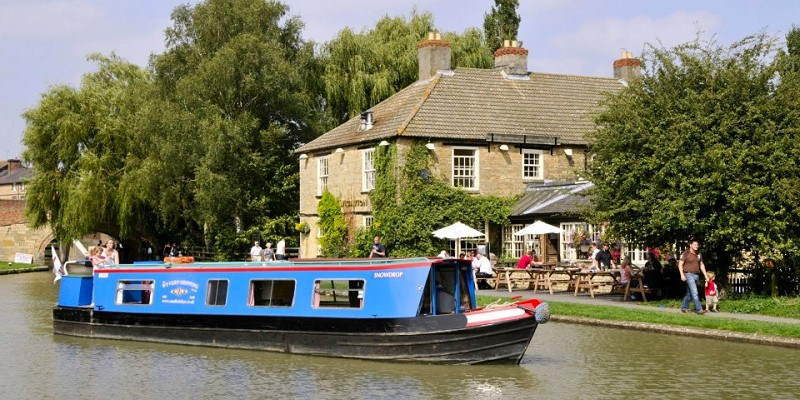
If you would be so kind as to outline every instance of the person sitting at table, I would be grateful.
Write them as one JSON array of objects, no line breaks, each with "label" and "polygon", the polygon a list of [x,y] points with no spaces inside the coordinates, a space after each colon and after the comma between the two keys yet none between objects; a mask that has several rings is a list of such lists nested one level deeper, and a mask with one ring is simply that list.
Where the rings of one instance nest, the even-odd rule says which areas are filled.
[{"label": "person sitting at table", "polygon": [[652,288],[661,288],[663,285],[662,266],[654,252],[648,250],[647,255],[647,261],[644,267],[644,277],[643,277],[645,286]]},{"label": "person sitting at table", "polygon": [[478,280],[478,289],[492,289],[492,287],[487,283],[486,278],[493,278],[493,270],[490,261],[484,256],[480,252],[475,252],[475,257],[473,261],[473,269],[475,269],[475,275]]},{"label": "person sitting at table", "polygon": [[535,254],[534,250],[529,250],[528,252],[522,255],[517,265],[518,270],[519,269],[524,269],[528,268],[532,264],[534,260]]},{"label": "person sitting at table", "polygon": [[[621,273],[620,282],[620,286],[626,287],[630,281],[630,287],[635,288],[639,285],[639,280],[632,280],[633,276],[632,264],[629,256],[626,256],[620,266]],[[635,296],[631,295],[631,300],[636,300]]]}]

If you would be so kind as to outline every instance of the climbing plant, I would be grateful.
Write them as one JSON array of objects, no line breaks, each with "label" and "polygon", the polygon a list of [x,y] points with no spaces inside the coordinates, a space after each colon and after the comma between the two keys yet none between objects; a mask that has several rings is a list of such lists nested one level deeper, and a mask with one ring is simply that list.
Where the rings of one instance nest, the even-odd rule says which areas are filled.
[{"label": "climbing plant", "polygon": [[339,200],[325,189],[318,205],[319,225],[323,232],[322,236],[320,237],[321,255],[325,257],[344,257],[347,253],[347,228],[343,212]]},{"label": "climbing plant", "polygon": [[[434,176],[431,171],[431,155],[422,143],[411,146],[406,154],[399,156],[395,145],[387,146],[376,152],[376,163],[377,180],[375,189],[369,193],[373,208],[374,221],[371,234],[382,235],[384,244],[393,256],[416,256],[436,254],[440,240],[431,235],[432,231],[457,221],[476,226],[482,226],[485,220],[500,225],[509,223],[508,217],[515,199],[511,197],[502,197],[471,194],[452,186],[444,176]],[[357,247],[365,247],[369,244],[358,242]],[[372,235],[360,235],[359,239],[368,238]]]}]

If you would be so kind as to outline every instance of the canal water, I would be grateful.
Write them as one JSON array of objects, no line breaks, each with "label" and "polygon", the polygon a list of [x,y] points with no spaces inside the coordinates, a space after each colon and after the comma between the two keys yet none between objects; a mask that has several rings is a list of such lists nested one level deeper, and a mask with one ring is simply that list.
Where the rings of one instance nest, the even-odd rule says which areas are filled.
[{"label": "canal water", "polygon": [[721,399],[734,398],[787,399],[800,397],[800,351],[774,347],[553,322],[540,326],[520,366],[434,366],[372,362],[186,346],[76,338],[52,335],[51,308],[57,297],[57,288],[48,272],[0,276],[0,399],[387,399],[611,399],[658,398]]}]

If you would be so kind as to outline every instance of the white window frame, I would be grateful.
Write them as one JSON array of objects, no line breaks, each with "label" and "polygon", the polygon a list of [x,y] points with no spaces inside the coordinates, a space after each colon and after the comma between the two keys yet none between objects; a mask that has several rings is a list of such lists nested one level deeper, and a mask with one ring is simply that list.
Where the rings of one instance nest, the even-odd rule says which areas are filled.
[{"label": "white window frame", "polygon": [[579,230],[583,230],[587,240],[590,242],[594,241],[595,242],[599,241],[600,233],[600,229],[599,225],[586,223],[587,222],[574,221],[576,222],[565,222],[560,224],[561,230],[559,248],[561,260],[573,262],[577,260],[575,248],[573,244],[573,237]]},{"label": "white window frame", "polygon": [[375,148],[370,148],[362,150],[362,192],[369,192],[375,188],[376,179],[375,158],[374,160]]},{"label": "white window frame", "polygon": [[[521,172],[523,181],[527,181],[544,180],[544,150],[526,149],[522,149],[521,160]],[[538,155],[538,164],[528,163],[527,155]],[[528,176],[526,168],[534,169],[536,173]]]},{"label": "white window frame", "polygon": [[370,229],[372,226],[374,222],[374,217],[371,215],[366,215],[364,216],[363,217],[363,227],[366,229]]},{"label": "white window frame", "polygon": [[328,187],[329,167],[329,156],[323,156],[318,158],[317,165],[317,196],[321,196]]},{"label": "white window frame", "polygon": [[[456,147],[458,146],[452,148],[452,162],[451,173],[452,175],[451,184],[456,187],[469,191],[476,191],[480,190],[480,167],[479,152],[477,147]],[[465,186],[460,186],[456,184],[457,179],[460,180],[467,180],[471,177],[465,175],[460,175],[457,177],[457,159],[472,159],[472,174],[471,179],[473,183],[471,187]],[[457,156],[455,152],[459,150],[473,151],[473,156]],[[467,170],[467,166],[459,169]]]}]

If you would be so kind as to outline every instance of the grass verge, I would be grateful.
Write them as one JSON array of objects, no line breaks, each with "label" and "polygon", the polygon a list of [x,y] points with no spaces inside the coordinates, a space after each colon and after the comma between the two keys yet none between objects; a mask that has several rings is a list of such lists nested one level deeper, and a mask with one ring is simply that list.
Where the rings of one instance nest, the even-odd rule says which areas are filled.
[{"label": "grass verge", "polygon": [[8,261],[0,261],[0,271],[17,270],[31,270],[31,271],[40,269],[42,266],[34,264],[20,263],[16,263]]},{"label": "grass verge", "polygon": [[[800,339],[800,324],[778,323],[734,319],[728,318],[680,314],[646,309],[648,308],[634,309],[611,306],[580,304],[561,302],[548,302],[553,315],[560,315],[591,318],[601,320],[635,322],[687,327],[702,329],[720,330]],[[485,305],[500,299],[501,302],[511,300],[490,296],[478,296],[478,305]]]}]

